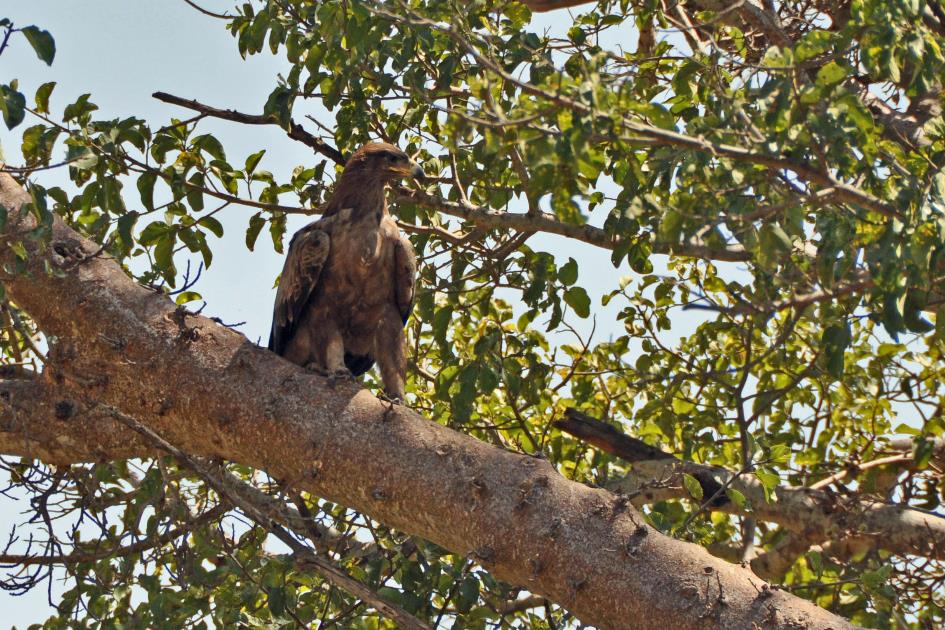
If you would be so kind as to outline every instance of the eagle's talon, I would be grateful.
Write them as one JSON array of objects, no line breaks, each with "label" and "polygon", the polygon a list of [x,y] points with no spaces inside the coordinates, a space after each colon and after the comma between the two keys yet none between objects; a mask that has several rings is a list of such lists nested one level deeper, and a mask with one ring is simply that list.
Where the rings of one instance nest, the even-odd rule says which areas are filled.
[{"label": "eagle's talon", "polygon": [[396,395],[391,397],[384,392],[380,392],[377,396],[380,401],[388,403],[388,405],[383,414],[382,419],[384,422],[388,421],[395,411],[396,406],[404,404],[402,397]]},{"label": "eagle's talon", "polygon": [[386,402],[391,404],[391,406],[396,405],[405,405],[402,396],[397,395],[389,396],[386,392],[382,392],[377,395],[380,401]]},{"label": "eagle's talon", "polygon": [[329,377],[330,372],[314,362],[310,362],[304,366],[304,369],[309,372],[325,377]]},{"label": "eagle's talon", "polygon": [[357,380],[353,373],[348,368],[342,368],[330,372],[327,374],[327,378],[331,387],[335,387],[338,383],[351,382],[356,382]]}]

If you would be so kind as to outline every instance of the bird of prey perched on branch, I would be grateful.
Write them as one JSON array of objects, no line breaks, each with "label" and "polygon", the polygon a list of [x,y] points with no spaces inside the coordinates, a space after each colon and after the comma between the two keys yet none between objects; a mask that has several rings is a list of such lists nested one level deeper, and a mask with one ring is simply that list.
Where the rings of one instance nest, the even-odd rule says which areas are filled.
[{"label": "bird of prey perched on branch", "polygon": [[323,209],[323,217],[299,230],[293,237],[285,261],[275,301],[269,349],[299,365],[337,379],[362,375],[377,361],[386,396],[403,401],[406,367],[404,327],[412,307],[417,262],[412,247],[389,214],[386,199],[387,184],[407,176],[422,178],[424,171],[401,150],[388,143],[371,143],[361,147],[348,161],[333,194]]}]

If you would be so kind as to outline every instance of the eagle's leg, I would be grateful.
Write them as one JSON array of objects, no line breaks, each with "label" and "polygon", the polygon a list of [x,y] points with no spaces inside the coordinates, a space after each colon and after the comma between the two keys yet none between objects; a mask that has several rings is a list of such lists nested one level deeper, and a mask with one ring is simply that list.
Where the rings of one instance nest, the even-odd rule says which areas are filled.
[{"label": "eagle's leg", "polygon": [[315,374],[325,377],[329,376],[329,372],[325,369],[318,363],[316,361],[312,361],[303,366],[306,370]]},{"label": "eagle's leg", "polygon": [[352,381],[357,380],[348,368],[332,371],[324,368],[318,363],[313,361],[304,366],[305,370],[326,378],[330,381],[332,386],[339,381],[351,380]]},{"label": "eagle's leg", "polygon": [[327,377],[330,387],[333,388],[340,382],[355,382],[357,379],[348,368],[342,368],[328,374]]},{"label": "eagle's leg", "polygon": [[374,357],[379,369],[384,388],[384,395],[387,400],[401,402],[405,396],[406,355],[404,330],[401,316],[394,305],[388,305],[384,310],[374,336]]},{"label": "eagle's leg", "polygon": [[345,365],[344,360],[344,344],[342,335],[335,322],[325,319],[317,326],[310,329],[310,334],[312,338],[312,348],[315,360],[306,365],[307,369],[327,377],[332,385],[339,381],[354,380],[354,377]]}]

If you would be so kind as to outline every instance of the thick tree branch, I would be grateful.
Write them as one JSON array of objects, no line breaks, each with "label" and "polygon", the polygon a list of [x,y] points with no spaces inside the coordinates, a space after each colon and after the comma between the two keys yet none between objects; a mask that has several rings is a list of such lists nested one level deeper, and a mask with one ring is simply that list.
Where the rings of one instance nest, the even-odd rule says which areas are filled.
[{"label": "thick tree branch", "polygon": [[899,111],[888,105],[880,98],[871,92],[868,87],[859,86],[858,93],[859,97],[869,109],[871,113],[884,128],[884,135],[908,148],[931,145],[931,141],[927,138],[924,127],[925,123],[933,116],[941,113],[941,104],[935,100],[940,98],[940,94],[934,93],[935,98],[929,98],[925,101],[933,101],[937,106],[938,114],[934,113],[934,109],[924,113]]},{"label": "thick tree branch", "polygon": [[780,581],[800,556],[808,551],[814,546],[805,537],[790,533],[780,543],[775,545],[771,550],[760,552],[750,560],[750,566],[755,573],[765,580]]},{"label": "thick tree branch", "polygon": [[[918,440],[911,437],[900,437],[889,440],[886,445],[890,451],[905,452],[912,452],[918,447]],[[932,461],[936,463],[939,467],[945,468],[945,439],[939,438],[925,438],[932,450]]]},{"label": "thick tree branch", "polygon": [[709,509],[754,516],[759,519],[780,524],[804,539],[808,546],[828,540],[842,538],[861,550],[883,549],[900,554],[912,554],[940,560],[945,559],[945,517],[906,506],[885,503],[857,493],[847,495],[807,488],[777,488],[771,501],[766,500],[763,485],[752,475],[735,475],[726,469],[683,461],[618,431],[612,426],[571,410],[566,420],[556,422],[556,426],[609,452],[634,463],[632,472],[624,479],[614,484],[612,488],[635,496],[640,494],[648,502],[671,499],[690,498],[683,482],[683,474],[694,476],[703,486],[703,495],[707,500],[713,487],[705,481],[711,479],[717,488],[725,486],[738,490],[747,498],[750,509],[742,508],[732,502],[710,502]]},{"label": "thick tree branch", "polygon": [[774,582],[780,582],[786,573],[801,555],[812,549],[822,549],[817,545],[811,545],[805,538],[789,533],[784,539],[769,550],[757,552],[753,557],[747,558],[743,557],[744,545],[726,541],[712,544],[707,547],[712,554],[731,562],[742,562],[747,560],[753,572],[762,579]]},{"label": "thick tree branch", "polygon": [[[112,260],[87,255],[99,249],[56,219],[48,247],[41,250],[28,240],[28,273],[2,278],[9,294],[55,342],[48,370],[54,383],[82,393],[84,403],[110,405],[135,418],[191,456],[223,458],[268,471],[273,477],[364,513],[392,527],[419,535],[459,554],[469,555],[499,578],[561,603],[584,621],[602,628],[704,628],[707,622],[718,627],[849,628],[848,622],[785,592],[759,591],[750,572],[710,556],[703,548],[671,539],[650,528],[627,502],[606,491],[565,480],[544,460],[501,450],[427,420],[405,407],[391,407],[352,383],[334,387],[248,341],[240,334],[176,307],[167,297],[134,284]],[[29,199],[9,176],[0,174],[0,203],[11,209],[7,234],[32,224],[17,209]],[[53,444],[104,440],[101,427],[88,426],[78,435],[65,423]],[[14,254],[4,246],[0,262],[8,262]],[[44,262],[63,273],[47,275]],[[27,423],[21,430],[34,434]]]},{"label": "thick tree branch", "polygon": [[[137,457],[153,457],[161,454],[158,450],[151,448],[137,436],[123,427],[95,404],[88,405],[73,393],[42,378],[0,379],[0,452],[30,459],[39,459],[50,464],[65,465],[78,462],[94,462]],[[91,440],[83,436],[93,436],[97,439]]]}]

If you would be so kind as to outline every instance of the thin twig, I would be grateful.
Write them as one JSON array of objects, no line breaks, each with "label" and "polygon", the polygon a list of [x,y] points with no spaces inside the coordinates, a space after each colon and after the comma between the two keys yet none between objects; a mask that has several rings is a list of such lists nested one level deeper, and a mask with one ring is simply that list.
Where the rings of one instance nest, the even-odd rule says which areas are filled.
[{"label": "thin twig", "polygon": [[[191,99],[186,99],[159,91],[153,93],[152,97],[163,102],[180,106],[199,112],[203,115],[229,121],[253,125],[270,125],[281,126],[279,122],[274,116],[249,114],[236,111],[216,108]],[[303,143],[340,165],[346,164],[346,157],[336,148],[308,132],[295,122],[290,120],[288,125],[287,134],[290,138]]]},{"label": "thin twig", "polygon": [[232,16],[225,14],[221,14],[210,11],[198,5],[191,0],[184,0],[184,2],[199,12],[210,17],[227,20],[232,19]]}]

